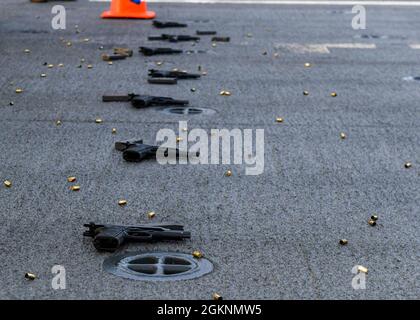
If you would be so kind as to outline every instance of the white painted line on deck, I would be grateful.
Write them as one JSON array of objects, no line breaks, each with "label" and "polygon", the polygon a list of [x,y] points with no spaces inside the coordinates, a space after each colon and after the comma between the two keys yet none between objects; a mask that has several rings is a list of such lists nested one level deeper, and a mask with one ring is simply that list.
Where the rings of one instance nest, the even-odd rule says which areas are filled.
[{"label": "white painted line on deck", "polygon": [[359,43],[340,43],[334,44],[328,43],[324,45],[328,48],[335,48],[354,49],[376,49],[376,45],[375,44]]},{"label": "white painted line on deck", "polygon": [[[420,6],[420,1],[367,1],[332,1],[300,0],[302,1],[296,0],[246,0],[148,0],[149,3],[187,3],[210,4],[252,4],[291,5],[331,5],[336,6],[340,5],[351,6],[357,5],[376,6],[397,6],[401,7]],[[91,2],[109,2],[112,0],[88,0]]]},{"label": "white painted line on deck", "polygon": [[280,44],[275,44],[274,48],[279,49],[284,49],[291,52],[300,54],[311,53],[318,53],[322,54],[329,53],[329,52],[328,48],[322,45],[302,44],[292,43],[288,44],[282,43]]},{"label": "white painted line on deck", "polygon": [[322,44],[308,44],[286,43],[279,43],[274,46],[277,49],[285,49],[292,52],[302,54],[307,53],[311,53],[326,54],[330,53],[330,49],[376,49],[376,44],[354,43],[338,43],[334,44],[330,43]]},{"label": "white painted line on deck", "polygon": [[413,49],[420,49],[420,44],[409,44],[410,48]]}]

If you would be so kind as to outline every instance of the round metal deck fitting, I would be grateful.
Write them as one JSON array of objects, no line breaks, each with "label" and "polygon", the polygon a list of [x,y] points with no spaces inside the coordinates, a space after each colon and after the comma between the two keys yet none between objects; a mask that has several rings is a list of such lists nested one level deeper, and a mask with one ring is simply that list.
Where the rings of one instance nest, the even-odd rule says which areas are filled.
[{"label": "round metal deck fitting", "polygon": [[160,111],[166,114],[177,115],[197,115],[201,114],[206,115],[214,114],[216,111],[212,109],[207,108],[193,107],[167,107],[165,108],[161,108]]},{"label": "round metal deck fitting", "polygon": [[204,258],[196,259],[190,254],[166,252],[159,252],[143,253],[128,253],[111,256],[104,260],[102,269],[114,275],[132,280],[155,281],[165,281],[184,280],[191,279],[203,276],[209,273],[213,270],[213,266],[211,262]]}]

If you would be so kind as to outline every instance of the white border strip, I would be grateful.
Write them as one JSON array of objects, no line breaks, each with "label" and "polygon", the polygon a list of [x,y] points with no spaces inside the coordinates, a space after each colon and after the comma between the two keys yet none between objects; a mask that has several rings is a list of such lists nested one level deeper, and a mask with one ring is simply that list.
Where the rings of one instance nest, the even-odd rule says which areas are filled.
[{"label": "white border strip", "polygon": [[[332,5],[336,6],[341,5],[352,6],[356,5],[377,6],[400,6],[404,7],[415,6],[420,6],[420,1],[379,1],[381,0],[373,1],[345,1],[347,0],[339,1],[334,0],[330,1],[324,0],[325,1],[307,0],[248,0],[148,0],[149,3],[186,3],[209,4],[265,4],[288,5]],[[112,0],[88,0],[91,2],[109,2]]]}]

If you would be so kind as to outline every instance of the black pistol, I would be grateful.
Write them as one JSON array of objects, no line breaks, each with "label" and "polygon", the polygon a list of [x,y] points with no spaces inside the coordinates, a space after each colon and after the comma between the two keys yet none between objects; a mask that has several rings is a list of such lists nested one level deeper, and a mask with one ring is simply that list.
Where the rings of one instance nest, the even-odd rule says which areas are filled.
[{"label": "black pistol", "polygon": [[185,71],[179,70],[175,70],[167,71],[161,70],[149,69],[148,71],[148,75],[153,78],[166,78],[187,79],[195,79],[200,78],[201,74],[195,74],[189,73]]},{"label": "black pistol", "polygon": [[116,96],[109,95],[105,95],[101,98],[103,102],[130,102],[136,108],[143,108],[153,106],[179,105],[188,105],[190,101],[186,100],[177,100],[170,97],[164,97],[143,95],[139,95],[131,93],[127,95],[114,95]]},{"label": "black pistol", "polygon": [[166,22],[155,20],[153,22],[153,26],[155,26],[157,28],[172,28],[183,27],[187,27],[187,24],[175,22],[170,21]]},{"label": "black pistol", "polygon": [[139,50],[143,55],[148,56],[158,55],[167,54],[179,54],[183,53],[183,50],[168,48],[156,48],[144,47],[140,47]]},{"label": "black pistol", "polygon": [[177,240],[190,239],[191,235],[189,231],[184,231],[183,225],[173,224],[149,224],[133,226],[107,225],[102,225],[91,222],[83,225],[89,229],[82,234],[88,237],[92,237],[94,246],[99,251],[106,251],[111,252],[115,251],[126,242],[149,242],[169,240]]},{"label": "black pistol", "polygon": [[[132,141],[115,142],[115,149],[119,151],[123,152],[123,159],[129,162],[139,162],[145,159],[149,159],[156,156],[158,150],[161,146],[143,144],[143,140],[134,140]],[[162,148],[163,154],[166,157],[171,156],[182,157],[180,156],[187,157],[191,155],[197,157],[201,154],[198,152],[192,152],[182,151],[176,148]]]},{"label": "black pistol", "polygon": [[151,84],[168,84],[172,85],[173,84],[177,84],[177,80],[176,78],[172,78],[168,77],[167,78],[163,77],[149,77],[147,81]]},{"label": "black pistol", "polygon": [[155,41],[153,40],[162,41],[176,42],[187,41],[196,41],[200,40],[200,37],[187,35],[177,35],[163,34],[160,36],[149,36],[148,39],[150,41]]},{"label": "black pistol", "polygon": [[196,33],[198,35],[215,35],[218,33],[215,31],[209,31],[203,30],[205,31],[199,30],[197,30]]},{"label": "black pistol", "polygon": [[216,42],[230,42],[230,37],[213,37],[211,40],[211,41]]}]

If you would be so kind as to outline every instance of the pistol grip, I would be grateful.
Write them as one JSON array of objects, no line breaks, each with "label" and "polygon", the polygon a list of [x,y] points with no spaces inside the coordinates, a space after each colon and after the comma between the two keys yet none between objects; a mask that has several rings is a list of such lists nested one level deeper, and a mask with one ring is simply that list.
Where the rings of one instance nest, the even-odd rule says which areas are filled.
[{"label": "pistol grip", "polygon": [[144,145],[142,146],[132,146],[128,148],[123,152],[123,159],[129,162],[139,162],[143,160],[151,157],[156,154],[156,152],[157,148],[153,146]]},{"label": "pistol grip", "polygon": [[150,105],[150,101],[148,99],[140,98],[136,98],[136,97],[131,100],[131,102],[133,107],[138,108],[142,108],[149,107]]},{"label": "pistol grip", "polygon": [[94,237],[93,243],[96,249],[100,251],[108,251],[112,252],[118,249],[123,243],[125,239],[126,233],[124,229],[120,227],[109,227],[105,228]]}]

